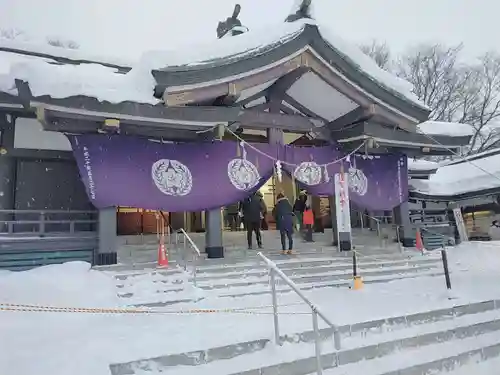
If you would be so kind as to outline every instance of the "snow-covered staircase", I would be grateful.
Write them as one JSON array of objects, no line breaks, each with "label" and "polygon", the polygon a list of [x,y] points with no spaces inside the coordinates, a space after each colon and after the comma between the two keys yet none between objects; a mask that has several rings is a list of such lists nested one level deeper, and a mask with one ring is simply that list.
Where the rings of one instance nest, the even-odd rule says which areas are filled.
[{"label": "snow-covered staircase", "polygon": [[[197,267],[196,285],[198,292],[193,292],[193,276],[178,269],[146,271],[136,271],[116,275],[117,280],[118,294],[132,305],[139,306],[159,307],[203,299],[203,291],[214,293],[219,297],[224,298],[266,294],[270,293],[268,270],[253,255],[232,263],[214,263],[207,261]],[[330,252],[293,255],[281,255],[278,250],[265,253],[303,290],[319,288],[338,287],[348,287],[352,281],[352,256],[347,253],[342,255]],[[441,261],[437,253],[426,256],[401,254],[381,254],[376,256],[358,256],[358,271],[366,284],[387,282],[395,280],[425,276],[439,276],[443,274]],[[292,291],[288,286],[278,281],[277,289],[281,294]],[[190,264],[187,271],[192,270]]]},{"label": "snow-covered staircase", "polygon": [[[337,352],[333,347],[332,331],[328,329],[321,329],[323,351],[321,360],[325,375],[363,374],[368,375],[413,375],[436,374],[442,371],[455,369],[472,362],[489,360],[500,356],[500,300],[492,300],[471,304],[366,322],[338,327],[342,337],[342,348]],[[313,334],[310,330],[282,337],[283,346],[277,346],[268,338],[247,342],[240,342],[216,348],[201,348],[197,351],[185,353],[174,353],[159,357],[110,365],[112,375],[153,374],[163,373],[181,375],[215,374],[220,375],[303,375],[316,373],[316,358],[314,354]]]}]

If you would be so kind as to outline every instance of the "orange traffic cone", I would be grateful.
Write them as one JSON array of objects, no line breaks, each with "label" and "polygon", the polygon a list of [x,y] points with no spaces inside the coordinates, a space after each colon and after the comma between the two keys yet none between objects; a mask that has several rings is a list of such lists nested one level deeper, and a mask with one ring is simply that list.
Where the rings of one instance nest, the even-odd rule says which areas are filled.
[{"label": "orange traffic cone", "polygon": [[158,251],[158,266],[161,267],[168,267],[168,257],[166,252],[166,248],[164,243],[161,239],[160,241]]},{"label": "orange traffic cone", "polygon": [[425,251],[425,250],[421,234],[419,229],[417,229],[416,234],[416,238],[415,245],[416,249],[420,251],[423,255]]}]

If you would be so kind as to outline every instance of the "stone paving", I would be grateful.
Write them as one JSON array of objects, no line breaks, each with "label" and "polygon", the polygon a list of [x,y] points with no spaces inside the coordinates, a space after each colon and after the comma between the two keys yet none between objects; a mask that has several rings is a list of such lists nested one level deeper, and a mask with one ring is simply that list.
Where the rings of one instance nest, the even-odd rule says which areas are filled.
[{"label": "stone paving", "polygon": [[[123,236],[119,238],[118,258],[119,264],[134,266],[157,261],[158,241],[156,234],[145,236]],[[247,250],[246,237],[246,232],[242,231],[236,232],[223,232],[223,241],[225,252],[225,258],[220,260],[206,259],[205,249],[205,233],[190,233],[189,235],[200,251],[203,263],[232,263],[246,257],[255,255],[258,250],[255,245],[253,250]],[[358,252],[371,256],[382,253],[396,253],[400,251],[399,245],[389,240],[381,240],[374,231],[353,229],[353,245]],[[294,237],[294,252],[299,253],[306,253],[310,256],[319,255],[327,253],[337,253],[337,249],[332,244],[333,235],[331,230],[326,230],[325,233],[314,233],[314,243],[307,243],[296,233]],[[190,246],[184,246],[182,234],[176,238],[175,234],[167,238],[166,244],[170,260],[174,262],[182,257],[184,252],[184,258],[190,258],[195,254]],[[265,254],[274,254],[282,250],[278,231],[262,231],[264,249],[260,250]]]}]

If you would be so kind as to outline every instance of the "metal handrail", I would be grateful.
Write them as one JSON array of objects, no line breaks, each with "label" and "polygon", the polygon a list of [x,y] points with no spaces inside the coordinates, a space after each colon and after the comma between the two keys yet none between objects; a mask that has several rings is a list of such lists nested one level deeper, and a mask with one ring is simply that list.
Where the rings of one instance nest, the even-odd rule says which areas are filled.
[{"label": "metal handrail", "polygon": [[181,252],[182,259],[184,264],[183,265],[185,271],[187,271],[187,263],[185,251],[187,247],[188,242],[193,250],[194,250],[193,255],[193,269],[192,273],[193,281],[194,286],[197,286],[197,270],[198,260],[201,256],[201,252],[197,246],[191,238],[183,228],[181,228],[176,231],[176,246],[179,242],[178,234],[182,234],[184,239],[183,244],[183,249]]},{"label": "metal handrail", "polygon": [[[375,217],[373,217],[364,213],[365,212],[358,211],[361,215],[361,219],[362,227],[363,229],[363,217],[365,217],[371,220],[375,221],[377,227],[376,232],[377,232],[377,236],[379,239],[379,241],[380,247],[384,247],[384,240],[382,239],[380,226],[382,222],[382,220]],[[388,216],[383,216],[386,217]]]},{"label": "metal handrail", "polygon": [[296,284],[287,276],[283,272],[277,265],[260,252],[257,255],[264,261],[269,269],[272,298],[274,322],[275,343],[278,345],[282,344],[280,339],[278,315],[278,309],[275,274],[277,275],[311,308],[313,324],[313,329],[315,336],[315,349],[317,369],[317,374],[322,375],[321,352],[321,341],[318,324],[318,316],[328,325],[333,329],[334,345],[336,350],[341,350],[341,340],[340,333],[337,326],[332,323],[302,292]]},{"label": "metal handrail", "polygon": [[[440,237],[442,241],[442,247],[444,248],[446,247],[446,243],[445,240],[453,239],[454,241],[454,237],[430,230],[424,226],[420,227],[421,226],[412,226],[412,228],[418,229],[426,232],[432,235],[435,235]],[[399,228],[403,228],[406,226],[402,225],[397,225],[397,233],[399,233]]]},{"label": "metal handrail", "polygon": [[96,215],[99,213],[96,211],[74,210],[36,210],[14,209],[0,209],[0,213],[13,214],[92,214]]},{"label": "metal handrail", "polygon": [[[424,226],[418,226],[413,224],[411,227],[413,229],[419,229],[424,231],[430,234],[439,236],[442,240],[443,244],[443,249],[446,245],[445,240],[453,239],[453,237],[437,232],[430,230]],[[377,225],[377,235],[382,243],[380,227],[381,220],[375,217],[373,217],[362,212],[358,212],[363,216],[367,218],[375,221]],[[404,228],[406,225],[395,224],[391,224],[396,230],[396,238],[398,243],[401,243],[400,238],[400,228]]]}]

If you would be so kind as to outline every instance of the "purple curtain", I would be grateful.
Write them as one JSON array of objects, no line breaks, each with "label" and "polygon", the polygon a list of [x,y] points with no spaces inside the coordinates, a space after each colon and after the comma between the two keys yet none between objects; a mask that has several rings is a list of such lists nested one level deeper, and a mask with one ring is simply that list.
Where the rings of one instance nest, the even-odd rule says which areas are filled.
[{"label": "purple curtain", "polygon": [[332,195],[334,191],[334,174],[340,170],[340,166],[335,164],[327,165],[329,163],[342,157],[342,153],[333,146],[315,147],[296,147],[288,145],[283,147],[282,154],[283,168],[288,174],[293,176],[301,188],[306,189],[311,195]]},{"label": "purple curtain", "polygon": [[[190,144],[163,144],[135,137],[112,135],[68,135],[84,183],[92,203],[98,208],[114,206],[124,206],[166,210],[171,212],[188,211],[218,208],[241,200],[259,188],[269,179],[273,172],[273,160],[261,155],[249,147],[232,142],[213,142]],[[261,144],[254,146],[267,154],[276,156],[276,146]]]},{"label": "purple curtain", "polygon": [[[349,175],[350,199],[359,207],[375,210],[389,210],[408,200],[408,181],[407,160],[406,156],[391,154],[376,156],[353,155],[343,162],[344,170]],[[334,174],[340,172],[341,163],[328,164],[344,155],[333,146],[317,147],[299,147],[285,146],[283,160],[285,161],[283,168],[286,172],[293,176],[298,183],[312,195],[332,195],[334,191]]]},{"label": "purple curtain", "polygon": [[345,163],[344,167],[349,176],[349,180],[350,199],[359,207],[366,208],[372,210],[390,210],[408,200],[408,178],[407,159],[406,155],[391,154],[386,155],[374,156],[357,155],[349,157],[349,163]]},{"label": "purple curtain", "polygon": [[[340,163],[329,164],[343,155],[335,146],[319,147],[301,147],[258,144],[249,145],[231,142],[182,143],[160,143],[136,137],[92,134],[68,136],[84,183],[91,200],[96,207],[125,206],[149,209],[160,209],[172,212],[185,211],[196,211],[221,207],[241,200],[258,189],[272,176],[275,159],[281,160],[284,171],[293,175],[296,181],[313,195],[332,195],[334,190],[334,174],[340,172]],[[366,156],[356,155],[343,162],[345,170],[349,175],[350,197],[357,206],[374,210],[390,210],[408,199],[408,183],[407,160],[405,156],[397,155]]]}]

